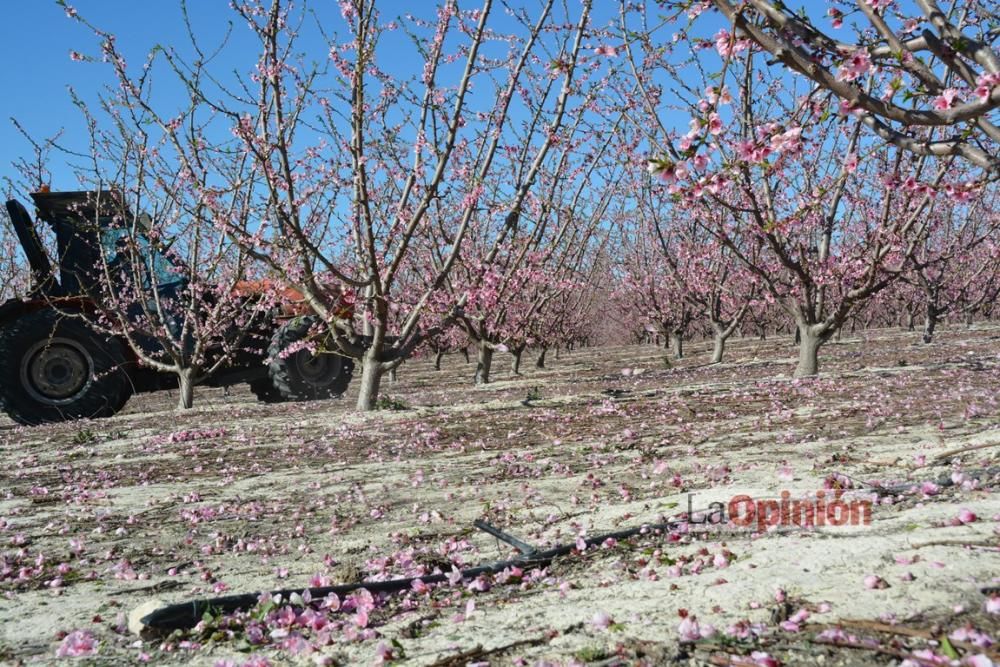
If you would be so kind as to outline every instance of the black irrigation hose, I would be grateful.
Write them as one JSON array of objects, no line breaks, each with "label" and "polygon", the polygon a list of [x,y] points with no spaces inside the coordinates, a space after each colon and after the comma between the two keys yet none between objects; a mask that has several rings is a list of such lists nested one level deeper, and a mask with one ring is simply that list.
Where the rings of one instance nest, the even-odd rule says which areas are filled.
[{"label": "black irrigation hose", "polygon": [[[141,619],[143,625],[159,630],[189,629],[198,624],[206,611],[229,613],[257,605],[261,592],[190,601],[167,606],[154,611]],[[473,579],[483,574],[495,574],[511,567],[536,567],[546,565],[554,559],[572,552],[577,545],[559,545],[544,551],[538,551],[526,544],[478,520],[475,525],[499,539],[512,544],[520,550],[527,548],[530,552],[509,560],[505,560],[461,570],[463,579]],[[449,574],[436,574],[374,582],[361,582],[304,589],[286,589],[274,591],[270,595],[280,595],[285,599],[296,593],[302,594],[307,589],[313,599],[319,599],[333,593],[341,596],[363,588],[373,593],[390,593],[409,589],[415,581],[419,580],[426,584],[442,583],[448,580]],[[656,524],[648,524],[583,539],[588,547],[600,544],[609,539],[620,540],[629,538],[645,532],[668,531],[687,523],[684,519]]]},{"label": "black irrigation hose", "polygon": [[[229,613],[257,605],[261,592],[197,600],[170,605],[154,611],[140,620],[144,625],[161,630],[187,629],[196,626],[206,611]],[[526,567],[546,565],[554,559],[571,553],[577,545],[558,545],[545,551],[540,551],[478,519],[473,525],[520,550],[522,554],[515,558],[482,565],[460,571],[464,579],[473,579],[483,574],[496,574],[510,567]],[[448,581],[448,574],[437,574],[373,582],[360,582],[307,589],[314,600],[334,593],[341,596],[362,588],[374,593],[391,593],[409,589],[417,579],[428,585]],[[645,532],[668,531],[687,523],[687,519],[678,519],[667,523],[649,524],[583,539],[588,547],[602,543],[608,539],[622,540]],[[867,484],[880,495],[904,491],[922,483],[918,481],[889,487]],[[1000,472],[1000,466],[966,472],[970,478],[979,479]],[[302,593],[304,589],[284,589],[270,593],[286,599],[294,593]],[[934,482],[943,487],[954,485],[949,475]]]},{"label": "black irrigation hose", "polygon": [[[942,488],[953,486],[955,485],[949,474],[938,478],[934,480],[922,480],[897,484],[890,486],[861,481],[880,496],[899,494],[919,486],[928,481]],[[994,467],[981,468],[968,471],[963,471],[967,478],[981,481],[985,478],[1000,474],[1000,466],[992,466]]]}]

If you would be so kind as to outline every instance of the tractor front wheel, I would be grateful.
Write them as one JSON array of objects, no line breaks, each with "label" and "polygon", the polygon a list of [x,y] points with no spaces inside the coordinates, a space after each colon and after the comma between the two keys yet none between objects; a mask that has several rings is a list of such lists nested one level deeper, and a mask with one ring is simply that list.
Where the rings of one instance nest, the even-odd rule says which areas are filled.
[{"label": "tractor front wheel", "polygon": [[50,309],[44,309],[23,316],[0,329],[0,406],[16,422],[27,425],[87,418],[109,417],[120,410],[131,395],[131,386],[124,368],[126,361],[120,342],[100,335],[78,320]]},{"label": "tractor front wheel", "polygon": [[329,352],[313,353],[305,348],[289,351],[296,344],[305,341],[316,321],[315,317],[307,316],[297,318],[282,325],[274,335],[269,350],[269,373],[273,389],[285,400],[314,400],[339,396],[347,390],[353,375],[354,363],[350,358]]}]

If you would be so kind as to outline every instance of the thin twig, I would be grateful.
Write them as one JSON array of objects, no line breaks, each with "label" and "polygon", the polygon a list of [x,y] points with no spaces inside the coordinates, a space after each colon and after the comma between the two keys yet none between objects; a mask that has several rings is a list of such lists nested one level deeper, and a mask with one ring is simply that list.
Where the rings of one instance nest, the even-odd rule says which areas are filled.
[{"label": "thin twig", "polygon": [[948,451],[936,456],[933,461],[936,463],[942,463],[955,456],[969,452],[994,447],[1000,447],[1000,442],[993,442],[991,443],[987,443],[963,447]]}]

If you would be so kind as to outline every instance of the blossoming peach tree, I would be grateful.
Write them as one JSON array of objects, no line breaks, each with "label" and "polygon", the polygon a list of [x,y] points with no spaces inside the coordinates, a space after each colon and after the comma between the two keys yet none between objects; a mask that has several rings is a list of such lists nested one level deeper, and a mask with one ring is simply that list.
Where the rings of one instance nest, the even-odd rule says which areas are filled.
[{"label": "blossoming peach tree", "polygon": [[[546,130],[542,142],[526,150],[525,156],[544,155],[559,129],[568,99],[573,96],[577,57],[589,20],[589,1],[565,13],[550,0],[538,3],[533,11],[497,9],[490,0],[473,9],[461,9],[456,2],[422,6],[397,20],[381,16],[371,0],[341,2],[341,24],[323,28],[328,42],[327,64],[316,67],[294,57],[298,14],[285,3],[276,0],[266,9],[255,3],[236,3],[237,10],[258,39],[260,55],[250,90],[253,104],[226,103],[244,154],[261,166],[262,209],[267,222],[232,230],[235,236],[284,281],[297,287],[328,330],[335,350],[364,363],[357,408],[373,408],[383,375],[407,359],[421,343],[447,329],[464,310],[461,299],[439,310],[430,308],[451,275],[473,220],[483,214],[481,198],[495,176],[497,153],[507,149],[511,124],[522,116],[536,118]],[[323,274],[353,287],[357,294],[361,322],[343,321],[325,299]],[[504,215],[517,217],[534,179],[530,173],[508,197]],[[554,93],[535,100],[522,97],[538,81]],[[356,328],[368,336],[368,344],[359,345]],[[505,29],[492,27],[502,19]]]},{"label": "blossoming peach tree", "polygon": [[[906,148],[885,145],[861,132],[867,121],[855,108],[783,74],[773,66],[758,61],[755,42],[727,34],[710,41],[680,33],[676,41],[688,50],[655,48],[649,39],[628,50],[629,59],[665,74],[665,85],[645,73],[637,78],[644,106],[656,112],[664,85],[677,86],[677,102],[667,106],[673,114],[683,111],[691,115],[688,133],[680,135],[659,119],[659,150],[650,161],[649,170],[668,186],[675,207],[699,218],[717,241],[728,248],[758,280],[762,290],[794,320],[801,343],[796,376],[814,375],[818,368],[818,349],[841,328],[853,310],[898,279],[926,234],[938,198],[956,201],[973,198],[987,185],[970,174],[978,165],[960,160],[958,154],[913,156]],[[682,79],[677,76],[676,58],[695,59]],[[700,83],[691,71],[704,73]]]},{"label": "blossoming peach tree", "polygon": [[[221,371],[246,352],[259,353],[262,317],[279,292],[247,288],[258,269],[246,248],[232,241],[227,228],[256,214],[251,195],[259,166],[252,161],[233,157],[232,141],[219,141],[215,109],[196,91],[204,70],[199,66],[186,72],[191,80],[190,94],[179,102],[160,99],[154,93],[154,78],[177,73],[176,54],[169,49],[153,48],[139,67],[129,65],[114,36],[91,24],[71,6],[64,7],[68,16],[88,28],[97,39],[99,56],[74,51],[76,61],[102,61],[110,66],[112,83],[95,95],[80,96],[71,89],[72,99],[81,112],[87,139],[86,149],[71,148],[72,142],[55,146],[56,154],[72,163],[77,188],[92,194],[73,204],[78,223],[96,236],[94,263],[82,283],[86,307],[52,305],[66,316],[84,318],[90,328],[109,335],[109,352],[123,364],[131,357],[143,366],[173,377],[180,408],[191,408],[195,386]],[[20,170],[33,189],[50,185],[28,162]],[[122,404],[132,392],[124,390]],[[60,183],[62,191],[74,188]]]}]

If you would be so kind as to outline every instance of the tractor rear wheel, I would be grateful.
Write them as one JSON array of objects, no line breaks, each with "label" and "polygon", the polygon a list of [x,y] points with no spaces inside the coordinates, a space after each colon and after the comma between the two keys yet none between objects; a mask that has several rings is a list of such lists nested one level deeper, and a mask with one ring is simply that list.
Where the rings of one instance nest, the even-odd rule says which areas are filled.
[{"label": "tractor rear wheel", "polygon": [[353,375],[354,364],[350,358],[332,353],[315,354],[304,348],[290,353],[286,352],[290,347],[305,340],[311,328],[317,321],[314,316],[297,317],[283,325],[274,334],[269,350],[269,374],[273,387],[283,400],[314,400],[339,396],[347,390]]},{"label": "tractor rear wheel", "polygon": [[0,406],[15,421],[27,425],[87,418],[109,417],[120,410],[131,395],[131,384],[124,368],[126,361],[120,341],[100,335],[78,320],[50,309],[45,309],[22,316],[0,329]]}]

